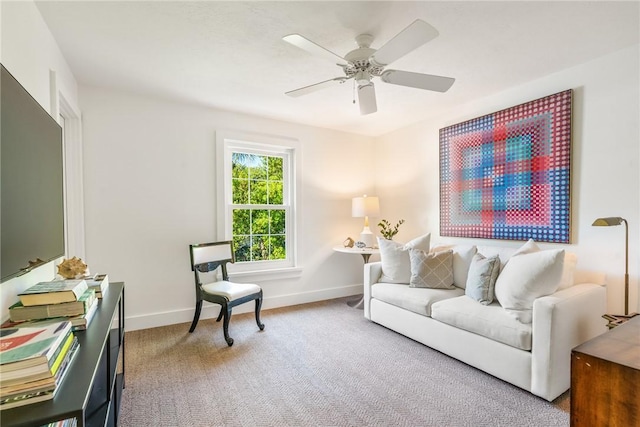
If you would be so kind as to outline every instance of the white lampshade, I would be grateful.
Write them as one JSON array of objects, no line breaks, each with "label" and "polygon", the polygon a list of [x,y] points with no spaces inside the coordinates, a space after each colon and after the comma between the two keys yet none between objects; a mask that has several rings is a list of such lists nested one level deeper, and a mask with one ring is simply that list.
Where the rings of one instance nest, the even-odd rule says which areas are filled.
[{"label": "white lampshade", "polygon": [[368,198],[365,194],[363,197],[357,197],[352,199],[352,217],[376,217],[380,215],[379,201],[378,197],[373,196]]},{"label": "white lampshade", "polygon": [[352,217],[365,217],[364,226],[360,236],[360,241],[364,242],[367,247],[373,247],[375,242],[374,236],[369,227],[368,216],[376,217],[380,215],[379,201],[378,197],[368,197],[365,195],[362,197],[357,197],[352,199]]}]

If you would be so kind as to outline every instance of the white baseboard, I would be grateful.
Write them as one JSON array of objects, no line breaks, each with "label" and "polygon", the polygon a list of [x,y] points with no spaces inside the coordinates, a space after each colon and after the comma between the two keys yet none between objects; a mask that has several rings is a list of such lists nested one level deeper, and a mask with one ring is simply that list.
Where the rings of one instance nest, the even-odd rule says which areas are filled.
[{"label": "white baseboard", "polygon": [[[362,284],[355,284],[348,286],[272,297],[265,297],[263,300],[262,310],[266,310],[276,308],[320,301],[355,295],[362,294]],[[181,323],[189,323],[193,320],[194,310],[194,306],[190,308],[144,315],[127,317],[125,320],[126,331],[130,331],[157,327]],[[202,309],[200,319],[216,318],[219,312],[220,306],[216,304],[210,304],[205,302]],[[235,314],[253,312],[255,307],[253,303],[247,303],[234,308],[233,313]]]}]

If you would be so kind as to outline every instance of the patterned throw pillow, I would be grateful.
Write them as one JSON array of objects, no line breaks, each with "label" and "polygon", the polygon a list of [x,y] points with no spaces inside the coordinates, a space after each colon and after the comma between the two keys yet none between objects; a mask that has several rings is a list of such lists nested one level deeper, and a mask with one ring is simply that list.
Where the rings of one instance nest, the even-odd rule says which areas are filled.
[{"label": "patterned throw pillow", "polygon": [[430,253],[421,250],[411,249],[409,251],[411,266],[411,272],[410,287],[423,288],[454,289],[453,278],[453,251],[449,250],[440,252]]}]

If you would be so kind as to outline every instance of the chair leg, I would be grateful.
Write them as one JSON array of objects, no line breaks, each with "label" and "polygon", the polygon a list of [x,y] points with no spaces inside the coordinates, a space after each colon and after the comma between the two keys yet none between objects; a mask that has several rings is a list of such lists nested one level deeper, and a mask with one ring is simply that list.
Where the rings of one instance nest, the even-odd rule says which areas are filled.
[{"label": "chair leg", "polygon": [[223,329],[225,339],[228,345],[228,346],[232,346],[234,342],[234,341],[229,335],[228,331],[229,323],[232,313],[232,308],[226,304],[224,304],[221,309],[222,312],[224,312]]},{"label": "chair leg", "polygon": [[219,313],[219,314],[216,320],[216,322],[221,322],[219,321],[223,318],[224,312],[222,306]]},{"label": "chair leg", "polygon": [[260,317],[260,313],[262,302],[262,298],[257,298],[255,301],[255,312],[256,322],[260,330],[264,330],[265,325],[261,322]]},{"label": "chair leg", "polygon": [[196,304],[196,306],[193,320],[190,328],[189,331],[191,334],[195,329],[197,324],[200,316],[201,310],[203,304],[203,300],[198,300]]}]

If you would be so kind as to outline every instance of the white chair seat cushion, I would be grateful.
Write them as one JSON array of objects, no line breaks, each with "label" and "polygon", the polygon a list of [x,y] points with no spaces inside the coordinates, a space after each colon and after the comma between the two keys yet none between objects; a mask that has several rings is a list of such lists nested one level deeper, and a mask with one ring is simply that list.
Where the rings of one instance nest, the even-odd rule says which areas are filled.
[{"label": "white chair seat cushion", "polygon": [[260,292],[261,288],[257,285],[253,284],[238,283],[226,281],[218,281],[211,283],[202,285],[202,290],[209,294],[222,296],[231,301],[256,293]]},{"label": "white chair seat cushion", "polygon": [[435,302],[464,295],[464,290],[455,287],[451,289],[417,288],[413,288],[402,284],[386,283],[377,283],[371,287],[372,297],[378,300],[383,301],[389,304],[400,307],[415,313],[426,316],[431,316],[431,307]]},{"label": "white chair seat cushion", "polygon": [[491,339],[522,350],[530,351],[532,347],[532,325],[519,322],[501,307],[497,301],[489,305],[483,305],[465,295],[460,297],[437,302],[431,308],[432,318],[447,324]]}]

